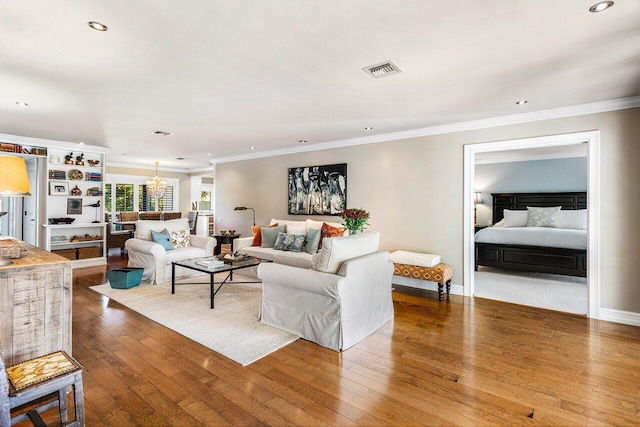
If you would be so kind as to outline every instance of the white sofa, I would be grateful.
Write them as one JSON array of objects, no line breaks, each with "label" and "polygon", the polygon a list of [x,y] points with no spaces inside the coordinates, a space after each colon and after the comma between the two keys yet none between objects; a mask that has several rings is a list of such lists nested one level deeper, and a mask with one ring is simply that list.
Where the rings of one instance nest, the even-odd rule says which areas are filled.
[{"label": "white sofa", "polygon": [[[140,220],[136,222],[136,230],[133,238],[126,241],[125,246],[128,252],[128,267],[144,267],[143,279],[153,284],[163,283],[171,280],[172,268],[172,262],[201,257],[212,256],[216,243],[216,238],[193,235],[189,235],[190,247],[176,248],[168,251],[160,244],[153,242],[151,236],[151,230],[159,232],[167,228],[168,232],[189,230],[189,223],[187,218],[181,218],[166,221]],[[198,274],[197,271],[176,267],[176,278]]]},{"label": "white sofa", "polygon": [[[281,251],[266,247],[252,246],[253,236],[234,239],[233,244],[233,250],[262,259],[266,259],[281,264],[289,265],[302,268],[312,268],[312,255],[304,251],[300,252]],[[303,221],[296,221],[272,219],[270,225],[278,224],[286,226],[286,232],[292,234],[305,233],[310,229],[321,229],[324,222],[307,219]],[[344,227],[343,224],[328,222],[326,224],[336,227]]]},{"label": "white sofa", "polygon": [[263,263],[258,268],[258,276],[263,282],[263,291],[260,312],[261,323],[284,330],[336,351],[345,350],[370,335],[394,317],[391,289],[393,265],[389,260],[387,252],[377,252],[380,237],[378,232],[369,232],[352,236],[327,238],[314,260],[316,270],[275,263]]}]

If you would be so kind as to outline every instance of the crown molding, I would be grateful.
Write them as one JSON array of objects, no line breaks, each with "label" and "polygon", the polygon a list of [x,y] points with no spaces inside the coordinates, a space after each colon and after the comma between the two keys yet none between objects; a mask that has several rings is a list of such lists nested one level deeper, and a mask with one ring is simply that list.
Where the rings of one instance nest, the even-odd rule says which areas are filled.
[{"label": "crown molding", "polygon": [[[126,168],[130,169],[145,170],[151,170],[155,171],[156,168],[155,165],[139,164],[130,164],[126,163],[110,162],[108,161],[104,164],[108,167]],[[190,171],[185,168],[174,168],[164,167],[158,166],[158,170],[168,172],[187,173]]]},{"label": "crown molding", "polygon": [[212,163],[223,163],[314,151],[396,140],[482,129],[546,120],[606,112],[640,107],[640,96],[631,97],[558,108],[478,120],[390,133],[340,140],[297,147],[236,156],[232,156],[213,159]]}]

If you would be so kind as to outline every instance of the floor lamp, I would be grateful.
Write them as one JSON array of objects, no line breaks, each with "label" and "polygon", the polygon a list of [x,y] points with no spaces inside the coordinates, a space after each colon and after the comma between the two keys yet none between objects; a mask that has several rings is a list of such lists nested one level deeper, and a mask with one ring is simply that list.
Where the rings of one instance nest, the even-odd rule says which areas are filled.
[{"label": "floor lamp", "polygon": [[257,225],[256,224],[255,219],[255,211],[253,208],[249,207],[236,207],[235,206],[234,211],[242,211],[247,210],[249,209],[253,211],[253,226]]},{"label": "floor lamp", "polygon": [[[31,195],[30,186],[25,162],[22,157],[14,156],[0,156],[0,217],[4,216],[7,212],[2,210],[2,197],[19,197]],[[0,265],[7,265],[13,262],[10,259],[0,258]]]}]

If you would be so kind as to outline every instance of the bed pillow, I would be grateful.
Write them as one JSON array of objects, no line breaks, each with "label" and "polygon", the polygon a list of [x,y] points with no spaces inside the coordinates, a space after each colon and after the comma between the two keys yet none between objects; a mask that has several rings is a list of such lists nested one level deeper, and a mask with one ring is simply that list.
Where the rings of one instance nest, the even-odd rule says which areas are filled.
[{"label": "bed pillow", "polygon": [[285,233],[285,225],[280,226],[272,227],[261,227],[261,247],[270,248],[274,247],[279,232]]},{"label": "bed pillow", "polygon": [[277,236],[276,241],[273,247],[274,250],[278,250],[296,252],[301,252],[307,235],[298,235],[290,234],[279,232]]},{"label": "bed pillow", "polygon": [[560,210],[562,206],[557,206],[555,207],[549,207],[545,208],[541,207],[527,207],[528,215],[527,227],[556,227],[557,217]]},{"label": "bed pillow", "polygon": [[504,223],[503,227],[526,227],[528,220],[528,211],[524,210],[510,210],[506,209],[503,211],[504,215]]},{"label": "bed pillow", "polygon": [[156,243],[162,245],[166,251],[175,249],[172,243],[171,235],[167,229],[160,231],[150,230],[151,240]]},{"label": "bed pillow", "polygon": [[556,228],[587,230],[587,218],[588,218],[586,209],[582,209],[580,210],[560,210],[557,215]]}]

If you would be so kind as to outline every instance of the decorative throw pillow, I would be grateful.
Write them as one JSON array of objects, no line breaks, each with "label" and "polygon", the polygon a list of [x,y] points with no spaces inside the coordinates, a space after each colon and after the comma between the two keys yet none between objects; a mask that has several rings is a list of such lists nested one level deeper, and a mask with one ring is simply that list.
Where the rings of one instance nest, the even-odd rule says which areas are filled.
[{"label": "decorative throw pillow", "polygon": [[283,224],[282,226],[270,227],[261,227],[261,234],[262,236],[261,247],[274,248],[273,247],[280,232],[285,233],[285,227]]},{"label": "decorative throw pillow", "polygon": [[190,241],[190,230],[183,230],[171,232],[171,237],[174,248],[178,248],[189,247],[191,246]]},{"label": "decorative throw pillow", "polygon": [[[261,246],[262,238],[261,230],[262,226],[252,226],[253,235],[253,239],[252,246]],[[270,227],[274,227],[278,226],[278,222],[274,224],[269,226]]]},{"label": "decorative throw pillow", "polygon": [[528,213],[528,218],[527,227],[556,227],[557,215],[561,208],[561,206],[554,207],[545,208],[537,207],[527,207]]},{"label": "decorative throw pillow", "polygon": [[300,235],[288,234],[281,232],[279,232],[274,245],[272,249],[278,250],[296,252],[301,252],[304,243],[307,235]]},{"label": "decorative throw pillow", "polygon": [[307,233],[304,248],[305,252],[312,254],[316,253],[318,251],[318,247],[320,242],[321,233],[321,229],[310,229]]},{"label": "decorative throw pillow", "polygon": [[157,243],[163,246],[165,250],[169,251],[175,249],[172,243],[172,239],[171,235],[166,228],[158,233],[158,231],[150,230],[151,237],[153,242]]},{"label": "decorative throw pillow", "polygon": [[333,227],[327,224],[328,223],[323,223],[323,225],[321,231],[321,238],[317,249],[321,249],[322,245],[322,240],[326,237],[336,237],[343,236],[344,232],[347,229],[343,227]]}]

